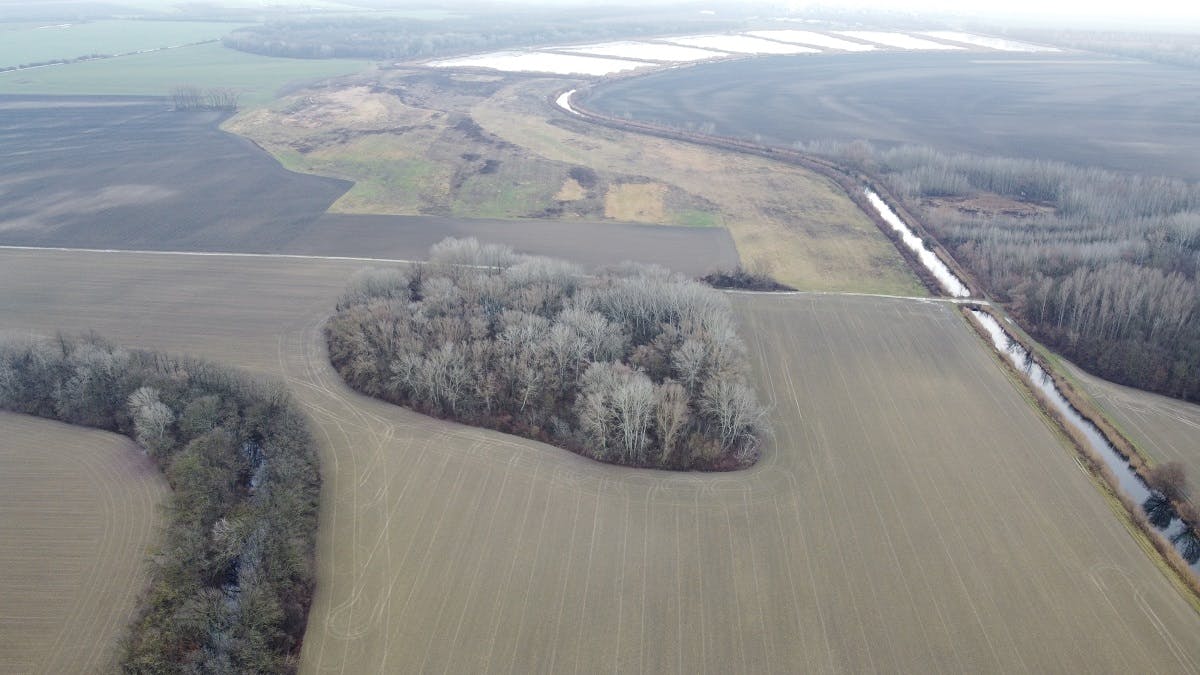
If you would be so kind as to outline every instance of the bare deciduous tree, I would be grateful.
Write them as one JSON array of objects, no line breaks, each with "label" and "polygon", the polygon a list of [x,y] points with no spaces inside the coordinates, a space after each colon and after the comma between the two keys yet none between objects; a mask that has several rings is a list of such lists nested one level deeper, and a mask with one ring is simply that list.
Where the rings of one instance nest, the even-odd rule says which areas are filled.
[{"label": "bare deciduous tree", "polygon": [[[515,254],[511,249],[470,240],[448,240],[434,247],[432,263],[401,271],[360,273],[352,280],[327,328],[330,356],[340,373],[359,390],[434,413],[561,443],[596,458],[625,464],[688,468],[730,468],[752,464],[757,450],[753,438],[760,416],[751,391],[744,385],[745,349],[735,332],[727,300],[722,294],[662,269],[624,265],[608,275],[585,277],[575,265]],[[720,389],[735,398],[709,410],[700,400],[716,379],[742,388]]]},{"label": "bare deciduous tree", "polygon": [[671,455],[682,431],[690,420],[688,401],[689,397],[684,388],[677,382],[669,381],[660,386],[656,392],[655,423],[660,443],[660,463],[667,464],[671,461]]},{"label": "bare deciduous tree", "polygon": [[1151,488],[1161,493],[1169,500],[1181,500],[1186,498],[1188,490],[1185,467],[1180,461],[1169,461],[1153,466],[1147,474],[1147,482]]},{"label": "bare deciduous tree", "polygon": [[133,420],[137,441],[149,450],[156,453],[162,450],[170,441],[168,431],[175,417],[171,409],[159,400],[159,392],[151,387],[143,386],[133,392],[128,399],[129,414]]}]

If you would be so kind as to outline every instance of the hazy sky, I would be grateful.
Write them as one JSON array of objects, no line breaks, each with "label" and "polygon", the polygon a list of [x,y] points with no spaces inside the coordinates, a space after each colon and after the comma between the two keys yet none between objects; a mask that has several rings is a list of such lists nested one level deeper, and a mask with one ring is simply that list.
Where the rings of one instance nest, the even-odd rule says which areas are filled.
[{"label": "hazy sky", "polygon": [[839,6],[873,8],[901,11],[927,11],[965,15],[998,16],[1024,15],[1033,18],[1055,19],[1057,23],[1066,23],[1073,20],[1083,23],[1092,23],[1097,21],[1114,22],[1168,24],[1173,20],[1183,19],[1193,23],[1200,22],[1200,4],[1192,0],[933,0],[857,0],[813,2],[797,0],[789,4],[797,9],[809,6],[835,7]]}]

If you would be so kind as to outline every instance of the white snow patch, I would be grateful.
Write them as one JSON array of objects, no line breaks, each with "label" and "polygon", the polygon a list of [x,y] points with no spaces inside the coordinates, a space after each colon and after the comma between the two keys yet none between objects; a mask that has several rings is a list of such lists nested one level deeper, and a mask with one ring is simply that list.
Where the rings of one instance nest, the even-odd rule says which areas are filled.
[{"label": "white snow patch", "polygon": [[657,61],[680,62],[687,62],[726,57],[724,53],[692,47],[669,44],[629,41],[607,43],[570,47],[556,48],[563,51],[601,56],[608,56]]},{"label": "white snow patch", "polygon": [[834,31],[839,34],[891,47],[908,50],[962,50],[961,46],[949,45],[915,37],[902,33],[875,31]]},{"label": "white snow patch", "polygon": [[1060,52],[1059,48],[1037,45],[988,36],[984,36],[954,31],[926,31],[919,34],[935,38],[990,48],[1001,51],[1012,52]]},{"label": "white snow patch", "polygon": [[664,41],[680,45],[710,49],[742,54],[788,54],[817,53],[821,50],[795,45],[789,45],[744,35],[699,35],[665,38]]},{"label": "white snow patch", "polygon": [[559,95],[556,100],[556,105],[566,111],[579,116],[580,113],[572,108],[570,104],[570,98],[577,90],[575,89],[571,89]]},{"label": "white snow patch", "polygon": [[873,51],[878,48],[874,45],[869,45],[842,39],[825,34],[812,31],[783,29],[775,30],[748,31],[748,35],[788,42],[804,44],[836,50],[849,51]]},{"label": "white snow patch", "polygon": [[446,68],[477,67],[510,72],[540,72],[557,74],[594,75],[605,75],[655,65],[646,62],[571,55],[556,54],[532,51],[500,51],[489,53],[429,62],[429,66]]}]

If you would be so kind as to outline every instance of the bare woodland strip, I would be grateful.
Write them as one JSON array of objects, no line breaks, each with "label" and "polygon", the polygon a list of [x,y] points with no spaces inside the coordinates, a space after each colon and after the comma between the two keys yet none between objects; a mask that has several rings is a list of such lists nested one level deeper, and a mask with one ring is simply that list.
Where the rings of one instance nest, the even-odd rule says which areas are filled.
[{"label": "bare woodland strip", "polygon": [[429,264],[364,272],[351,284],[326,328],[331,361],[345,380],[358,391],[425,412],[552,443],[600,461],[631,466],[689,470],[730,470],[752,465],[757,458],[766,415],[746,381],[746,350],[735,330],[728,301],[722,294],[661,268],[624,265],[588,278],[574,264],[552,259],[517,255],[507,247],[450,238],[432,248]]},{"label": "bare woodland strip", "polygon": [[89,335],[84,338],[0,343],[0,408],[124,434],[134,438],[158,463],[172,487],[161,543],[149,561],[151,582],[122,648],[122,670],[135,673],[191,672],[294,673],[314,588],[314,554],[320,481],[316,452],[304,419],[281,385],[260,383],[235,372],[205,362],[144,351],[120,349]]},{"label": "bare woodland strip", "polygon": [[1102,378],[1188,400],[1200,400],[1200,193],[1199,187],[1176,179],[1127,175],[1045,161],[949,155],[928,148],[907,146],[883,151],[860,142],[810,144],[804,150],[829,157],[881,178],[936,237],[1036,339]]}]

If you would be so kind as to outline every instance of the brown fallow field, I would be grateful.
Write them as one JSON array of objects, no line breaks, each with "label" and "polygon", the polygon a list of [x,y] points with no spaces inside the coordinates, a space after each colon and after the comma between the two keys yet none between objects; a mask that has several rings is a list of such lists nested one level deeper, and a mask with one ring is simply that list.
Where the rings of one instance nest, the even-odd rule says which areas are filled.
[{"label": "brown fallow field", "polygon": [[[160,509],[168,490],[165,479],[149,457],[123,436],[0,411],[0,599],[0,673],[63,673],[103,671],[115,665],[116,645],[133,615],[138,597],[148,582],[142,563],[156,541],[162,522]],[[9,327],[11,316],[6,313],[2,323]]]},{"label": "brown fallow field", "polygon": [[[429,418],[352,393],[326,362],[320,326],[357,262],[347,261],[56,252],[0,251],[0,329],[39,332],[94,329],[125,345],[185,352],[284,378],[310,415],[322,448],[324,487],[318,548],[319,584],[303,654],[303,672],[959,672],[970,671],[1195,672],[1200,666],[1200,616],[1125,527],[1065,444],[954,307],[939,301],[822,295],[731,295],[754,365],[754,385],[772,409],[773,436],[754,469],[722,475],[670,474],[597,464],[553,447]],[[20,419],[5,417],[0,422],[7,436]]]}]

